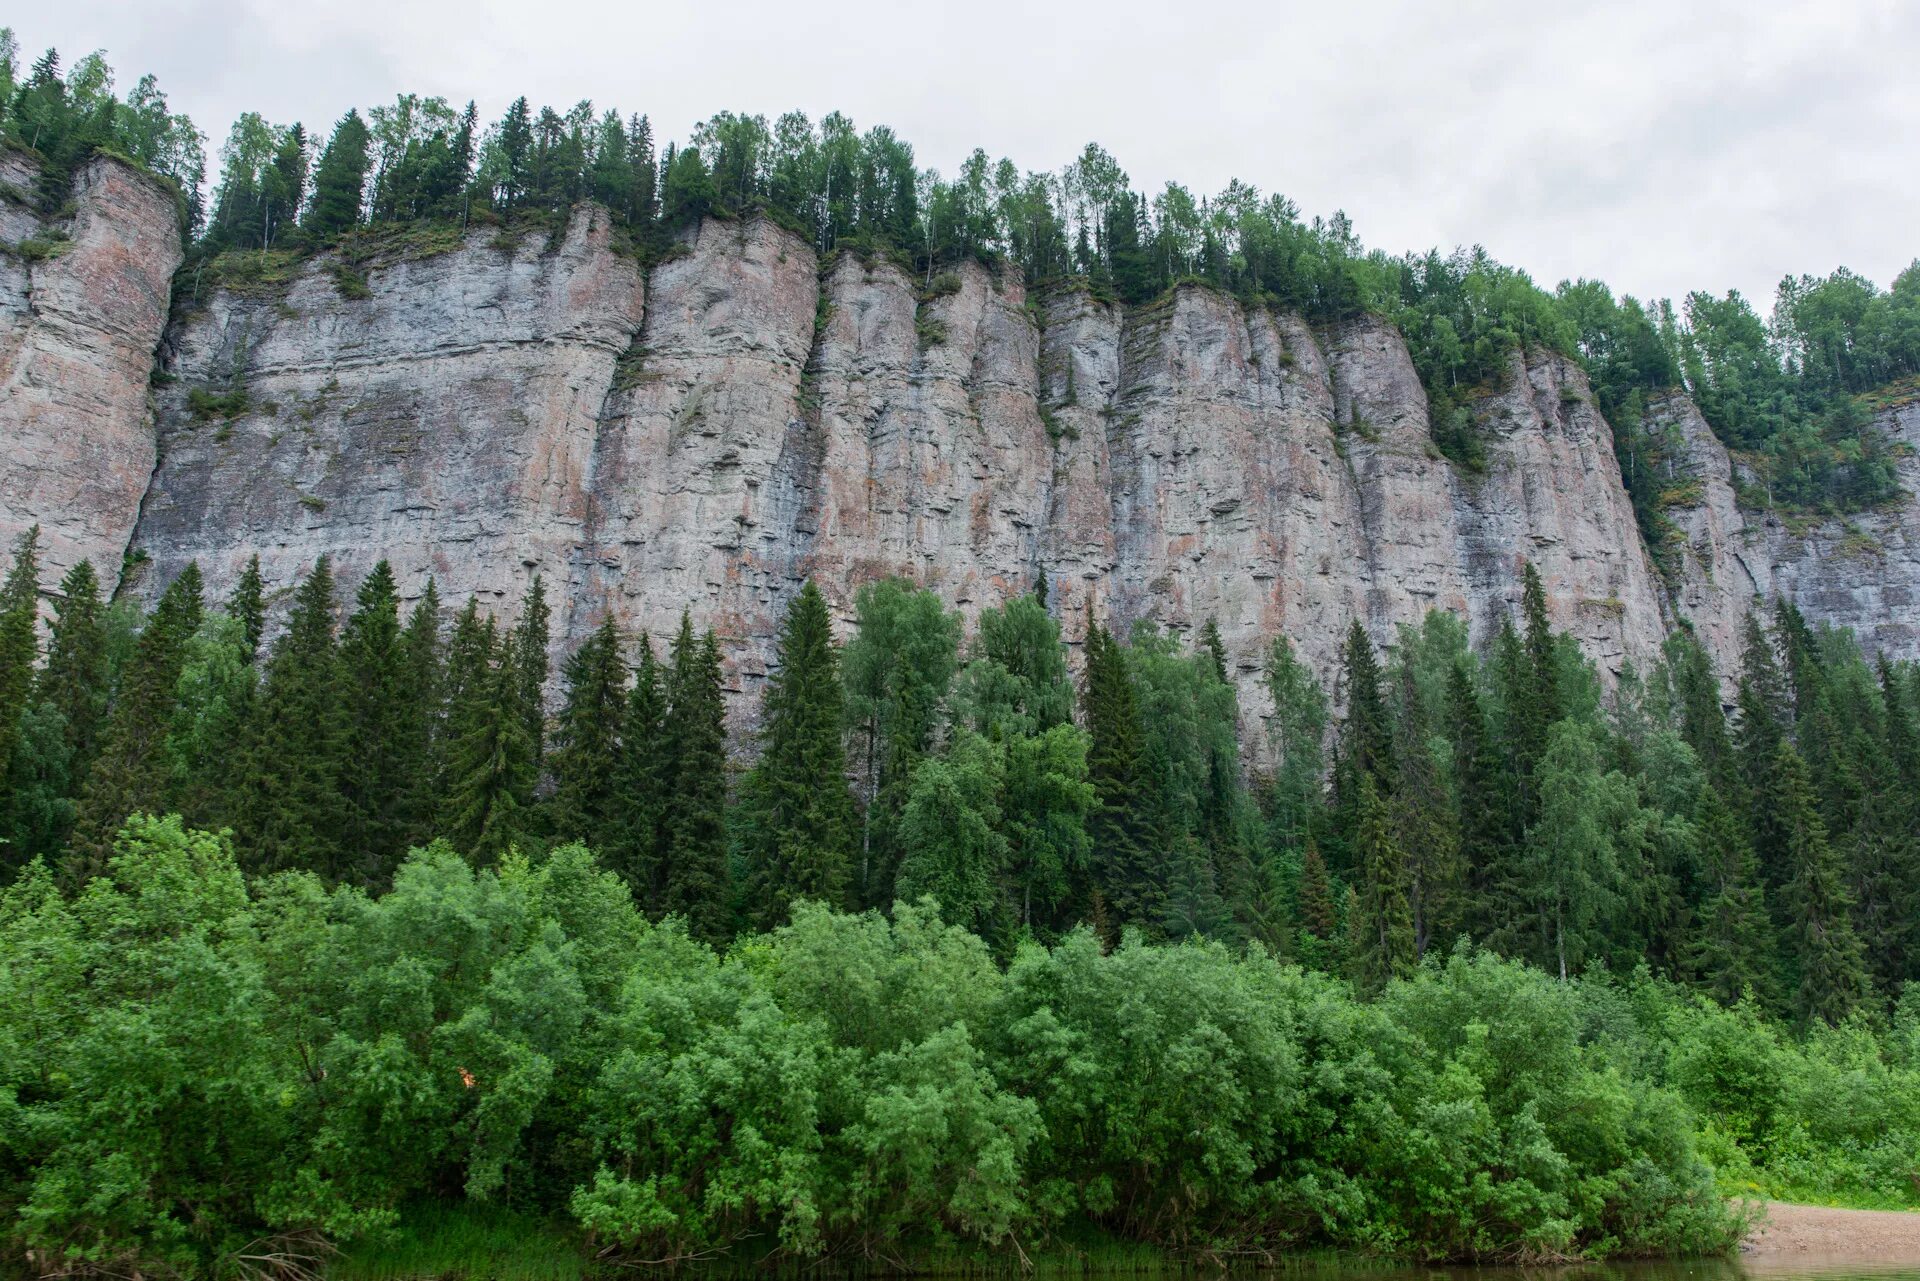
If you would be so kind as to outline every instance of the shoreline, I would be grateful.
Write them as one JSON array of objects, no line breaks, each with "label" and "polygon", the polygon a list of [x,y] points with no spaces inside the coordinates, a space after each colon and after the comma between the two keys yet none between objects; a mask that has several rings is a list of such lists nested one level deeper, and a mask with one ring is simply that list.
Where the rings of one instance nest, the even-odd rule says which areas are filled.
[{"label": "shoreline", "polygon": [[1764,1203],[1766,1217],[1743,1242],[1739,1259],[1744,1264],[1806,1272],[1810,1265],[1911,1267],[1920,1266],[1920,1212],[1908,1211],[1847,1209],[1771,1201]]}]

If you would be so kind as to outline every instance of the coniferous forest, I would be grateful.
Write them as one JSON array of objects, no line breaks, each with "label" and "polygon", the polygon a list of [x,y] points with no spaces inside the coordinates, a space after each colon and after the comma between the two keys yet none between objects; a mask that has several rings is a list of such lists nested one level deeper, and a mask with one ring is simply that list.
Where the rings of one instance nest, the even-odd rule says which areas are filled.
[{"label": "coniferous forest", "polygon": [[[622,1264],[900,1263],[941,1251],[1002,1261],[1123,1245],[1223,1260],[1323,1247],[1426,1257],[1523,1260],[1730,1250],[1746,1194],[1910,1206],[1920,1177],[1920,677],[1774,600],[1749,619],[1739,670],[1719,672],[1683,629],[1652,666],[1605,679],[1549,621],[1539,580],[1484,644],[1441,612],[1379,645],[1355,625],[1331,686],[1271,637],[1271,719],[1243,718],[1218,634],[1090,628],[1071,662],[1055,605],[1023,597],[965,627],[933,594],[894,580],[863,587],[843,630],[811,584],[793,596],[750,741],[731,734],[719,636],[592,633],[550,671],[550,610],[540,582],[504,616],[427,592],[404,603],[388,567],[339,583],[325,562],[273,609],[256,567],[222,600],[189,568],[144,611],[83,563],[50,582],[30,533],[0,583],[0,1185],[6,1255],[46,1271],[302,1280],[450,1213],[503,1218]],[[1145,196],[1098,146],[1056,174],[1025,174],[980,152],[942,179],[885,127],[723,115],[658,148],[646,116],[515,103],[498,122],[411,94],[315,131],[244,116],[207,183],[203,137],[146,78],[122,99],[100,57],[23,64],[0,32],[0,141],[34,156],[38,187],[0,194],[57,213],[80,164],[106,151],[173,183],[190,249],[180,300],[391,240],[548,226],[581,199],[601,202],[641,261],[662,261],[700,218],[773,217],[825,251],[888,254],[929,279],[963,258],[1136,305],[1188,280],[1325,321],[1374,311],[1405,331],[1432,402],[1437,444],[1463,468],[1480,457],[1467,405],[1517,343],[1549,345],[1583,360],[1620,445],[1623,476],[1656,548],[1664,444],[1639,426],[1648,396],[1684,386],[1760,484],[1745,500],[1803,512],[1857,511],[1897,492],[1860,395],[1920,373],[1920,269],[1883,291],[1846,271],[1785,281],[1768,323],[1738,293],[1643,305],[1587,280],[1548,291],[1479,250],[1392,257],[1254,187]]]},{"label": "coniferous forest", "polygon": [[1031,596],[985,613],[970,636],[932,594],[895,580],[864,587],[844,645],[812,584],[791,600],[753,742],[728,739],[717,638],[688,625],[657,641],[602,626],[548,673],[548,605],[537,579],[510,621],[424,595],[404,610],[384,564],[353,585],[316,566],[269,643],[258,574],[214,602],[189,568],[146,613],[102,601],[91,565],[65,575],[43,630],[35,540],[25,539],[0,592],[6,879],[0,924],[0,1187],[13,1247],[45,1265],[227,1272],[249,1251],[298,1272],[337,1247],[397,1240],[432,1206],[528,1216],[627,1260],[895,1259],[928,1249],[1013,1256],[1104,1241],[1225,1256],[1317,1246],[1486,1259],[1727,1250],[1742,1230],[1734,1194],[1910,1204],[1920,1143],[1919,678],[1912,664],[1870,664],[1846,634],[1810,628],[1788,601],[1750,624],[1731,717],[1706,656],[1686,634],[1611,691],[1547,615],[1531,569],[1521,610],[1476,654],[1459,619],[1436,612],[1380,652],[1356,626],[1330,692],[1275,637],[1265,669],[1276,709],[1253,773],[1217,636],[1090,630],[1076,679],[1047,603]]}]

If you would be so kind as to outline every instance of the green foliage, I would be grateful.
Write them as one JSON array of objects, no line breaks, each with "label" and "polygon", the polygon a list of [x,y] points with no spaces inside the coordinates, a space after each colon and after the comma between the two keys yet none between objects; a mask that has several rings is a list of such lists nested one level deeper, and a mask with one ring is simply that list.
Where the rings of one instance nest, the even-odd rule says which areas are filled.
[{"label": "green foliage", "polygon": [[838,657],[825,599],[810,580],[791,604],[778,641],[777,669],[763,701],[760,760],[742,782],[734,832],[746,870],[746,918],[764,929],[785,921],[791,901],[800,897],[843,909],[851,904],[853,844],[858,825],[853,799],[848,789],[844,737],[846,714]]}]

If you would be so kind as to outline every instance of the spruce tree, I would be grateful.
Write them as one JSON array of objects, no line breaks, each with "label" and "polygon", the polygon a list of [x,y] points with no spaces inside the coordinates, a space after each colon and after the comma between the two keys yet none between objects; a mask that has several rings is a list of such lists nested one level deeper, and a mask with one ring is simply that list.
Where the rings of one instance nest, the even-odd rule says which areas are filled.
[{"label": "spruce tree", "polygon": [[444,773],[441,751],[445,717],[445,648],[441,635],[441,605],[436,583],[430,577],[422,594],[410,614],[401,640],[403,731],[410,791],[402,800],[405,848],[424,846],[432,839],[438,799],[437,786]]},{"label": "spruce tree", "polygon": [[1457,799],[1463,900],[1461,916],[1472,937],[1484,942],[1511,928],[1523,909],[1515,860],[1518,842],[1513,781],[1497,751],[1468,663],[1462,660],[1450,670],[1448,687],[1449,733],[1454,752],[1453,771]]},{"label": "spruce tree", "polygon": [[737,816],[747,921],[763,930],[784,923],[792,900],[810,899],[844,911],[849,906],[857,815],[846,785],[847,769],[843,740],[845,708],[837,653],[825,600],[810,580],[789,608],[778,643],[778,669],[770,680],[762,707],[759,761],[744,779]]},{"label": "spruce tree", "polygon": [[1107,630],[1094,623],[1087,634],[1084,703],[1089,740],[1088,775],[1098,802],[1088,825],[1094,889],[1100,896],[1107,914],[1116,925],[1134,924],[1157,928],[1165,916],[1165,887],[1146,817],[1148,785],[1143,770],[1143,734],[1133,680],[1120,647]]},{"label": "spruce tree", "polygon": [[0,589],[0,787],[5,785],[12,754],[33,692],[35,666],[38,655],[39,563],[39,527],[34,526],[21,535],[16,544],[11,567]]},{"label": "spruce tree", "polygon": [[522,601],[518,620],[510,636],[505,659],[511,670],[514,696],[524,720],[527,740],[531,746],[535,775],[539,774],[544,759],[545,741],[545,688],[549,672],[550,611],[542,578],[535,574]]},{"label": "spruce tree", "polygon": [[38,698],[57,710],[63,722],[69,754],[70,777],[77,788],[97,753],[109,703],[110,679],[104,615],[96,573],[90,561],[82,560],[63,577],[49,642],[46,666],[38,683]]},{"label": "spruce tree", "polygon": [[344,738],[339,780],[344,802],[341,875],[365,885],[385,885],[412,832],[412,807],[420,784],[415,773],[424,766],[414,726],[420,706],[413,692],[394,579],[389,563],[382,559],[359,586],[355,608],[341,636],[339,663]]},{"label": "spruce tree", "polygon": [[1703,788],[1697,825],[1697,841],[1705,880],[1704,895],[1695,915],[1693,938],[1688,953],[1688,968],[1695,982],[1722,1004],[1733,1004],[1749,992],[1766,1001],[1772,997],[1772,931],[1756,859],[1740,823],[1713,787]]},{"label": "spruce tree", "polygon": [[526,836],[535,777],[532,751],[510,646],[498,646],[509,651],[487,666],[463,695],[460,736],[450,744],[448,765],[449,787],[444,799],[442,826],[445,836],[478,866],[492,865]]},{"label": "spruce tree", "polygon": [[665,811],[667,793],[672,784],[671,761],[666,730],[666,697],[663,673],[649,636],[641,635],[633,681],[624,712],[616,767],[614,823],[600,855],[603,864],[622,877],[643,909],[657,913],[664,895]]},{"label": "spruce tree", "polygon": [[242,851],[261,871],[306,869],[336,880],[354,873],[342,843],[349,810],[340,793],[346,741],[341,660],[335,637],[335,590],[330,559],[323,555],[297,591],[285,632],[273,646],[247,736],[245,773],[241,784],[237,827]]},{"label": "spruce tree", "polygon": [[1358,774],[1354,830],[1355,892],[1349,935],[1350,961],[1356,986],[1363,992],[1379,992],[1391,978],[1407,976],[1415,961],[1415,935],[1407,895],[1406,856],[1394,840],[1388,806],[1370,773]]},{"label": "spruce tree", "polygon": [[1770,891],[1782,885],[1787,877],[1785,839],[1777,814],[1758,801],[1773,794],[1778,784],[1772,775],[1786,734],[1787,696],[1771,639],[1751,612],[1744,621],[1741,671],[1736,697],[1738,716],[1735,735],[1735,751],[1741,782],[1755,803],[1749,808],[1753,840],[1765,883]]},{"label": "spruce tree", "polygon": [[258,554],[251,556],[236,585],[227,605],[227,612],[242,624],[249,659],[256,658],[264,635],[265,621],[265,595]]},{"label": "spruce tree", "polygon": [[1309,840],[1302,861],[1297,890],[1298,939],[1301,959],[1310,968],[1329,970],[1338,968],[1339,912],[1336,888],[1317,844]]},{"label": "spruce tree", "polygon": [[166,590],[140,634],[120,681],[102,736],[100,754],[86,780],[79,801],[66,876],[73,883],[105,870],[116,834],[131,814],[160,814],[169,809],[171,774],[167,743],[186,646],[203,621],[202,580],[197,565],[190,564]]},{"label": "spruce tree", "polygon": [[614,840],[620,802],[621,743],[628,700],[628,672],[611,615],[570,656],[562,668],[567,697],[555,726],[554,747],[550,760],[555,789],[547,803],[546,830],[560,843],[579,840],[605,858]]},{"label": "spruce tree", "polygon": [[370,133],[357,110],[350,110],[337,125],[316,166],[313,177],[313,196],[302,228],[313,241],[325,243],[357,225],[360,221],[369,162]]},{"label": "spruce tree", "polygon": [[1333,774],[1335,814],[1331,861],[1337,872],[1355,872],[1359,797],[1361,780],[1371,780],[1376,793],[1385,798],[1395,791],[1395,772],[1391,725],[1375,650],[1357,619],[1349,626],[1342,652],[1340,686],[1346,705]]},{"label": "spruce tree", "polygon": [[1463,880],[1459,826],[1453,799],[1435,757],[1424,704],[1417,689],[1411,664],[1400,665],[1400,711],[1395,734],[1396,774],[1400,784],[1390,804],[1394,837],[1407,858],[1407,894],[1411,915],[1416,959],[1423,957],[1433,940],[1441,938],[1458,923]]},{"label": "spruce tree", "polygon": [[1793,1007],[1797,1016],[1808,1023],[1816,1018],[1835,1025],[1868,1000],[1870,989],[1862,946],[1850,922],[1851,901],[1840,860],[1832,849],[1816,808],[1806,767],[1791,743],[1782,741],[1778,749],[1769,792],[1762,802],[1774,812],[1782,840],[1787,878],[1781,893],[1786,945],[1797,976]]},{"label": "spruce tree", "polygon": [[663,810],[667,850],[662,878],[665,911],[683,916],[694,935],[712,942],[724,941],[731,929],[726,830],[726,755],[722,677],[717,642],[711,632],[697,639],[685,613],[672,647],[670,671],[666,681],[667,710],[665,720],[670,779]]}]

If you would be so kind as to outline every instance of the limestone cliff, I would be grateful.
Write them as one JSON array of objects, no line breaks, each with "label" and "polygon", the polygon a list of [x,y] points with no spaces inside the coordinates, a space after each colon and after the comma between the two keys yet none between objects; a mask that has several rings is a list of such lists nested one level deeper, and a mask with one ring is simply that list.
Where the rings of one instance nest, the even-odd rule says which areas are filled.
[{"label": "limestone cliff", "polygon": [[0,464],[0,538],[8,548],[24,529],[39,524],[50,582],[81,559],[92,559],[108,591],[114,587],[155,462],[154,428],[148,398],[154,351],[167,318],[171,278],[182,257],[174,196],[159,183],[118,160],[97,157],[75,173],[64,213],[45,217],[27,198],[40,176],[35,164],[21,153],[0,150],[0,434],[6,450]]},{"label": "limestone cliff", "polygon": [[[535,572],[553,587],[561,651],[610,614],[631,632],[671,633],[683,608],[722,636],[737,714],[750,719],[784,605],[811,575],[846,621],[859,584],[894,573],[931,586],[968,616],[1043,583],[1072,643],[1093,617],[1121,630],[1142,619],[1183,631],[1217,619],[1252,716],[1265,708],[1258,675],[1269,638],[1289,634],[1325,672],[1352,617],[1383,642],[1430,607],[1458,611],[1482,640],[1518,598],[1523,561],[1540,568],[1554,616],[1609,671],[1652,656],[1682,615],[1730,663],[1743,611],[1777,590],[1901,655],[1920,651],[1920,547],[1911,506],[1806,529],[1738,509],[1730,459],[1682,395],[1658,400],[1653,414],[1686,442],[1673,514],[1684,538],[1670,592],[1640,540],[1604,420],[1576,363],[1549,352],[1516,353],[1502,379],[1472,405],[1487,464],[1468,472],[1438,454],[1425,395],[1400,334],[1375,318],[1323,328],[1192,285],[1133,311],[1070,290],[1030,299],[1019,282],[972,263],[929,276],[849,253],[822,262],[805,242],[765,220],[708,221],[648,272],[620,248],[604,214],[585,205],[553,234],[396,237],[382,248],[300,263],[282,285],[216,289],[177,316],[161,342],[157,424],[147,418],[147,365],[179,247],[154,222],[158,192],[122,166],[103,161],[84,172],[69,252],[41,263],[5,258],[9,452],[0,479],[10,529],[36,518],[60,534],[58,564],[83,553],[116,567],[130,527],[147,596],[194,559],[223,593],[256,551],[271,588],[284,592],[327,553],[349,583],[384,556],[410,596],[434,576],[444,596],[508,610]],[[1920,408],[1890,410],[1885,428],[1920,444]],[[16,208],[0,207],[10,241],[38,232]],[[1920,461],[1902,456],[1905,485],[1920,491]]]},{"label": "limestone cliff", "polygon": [[1869,654],[1879,649],[1891,657],[1920,657],[1920,510],[1913,497],[1920,492],[1920,397],[1895,402],[1876,416],[1875,427],[1895,443],[1901,499],[1880,510],[1821,520],[1741,509],[1734,488],[1736,463],[1685,395],[1671,395],[1650,406],[1651,420],[1676,436],[1682,446],[1668,513],[1680,530],[1678,604],[1729,672],[1738,653],[1740,622],[1747,610],[1783,595],[1794,599],[1810,621],[1854,629]]}]

